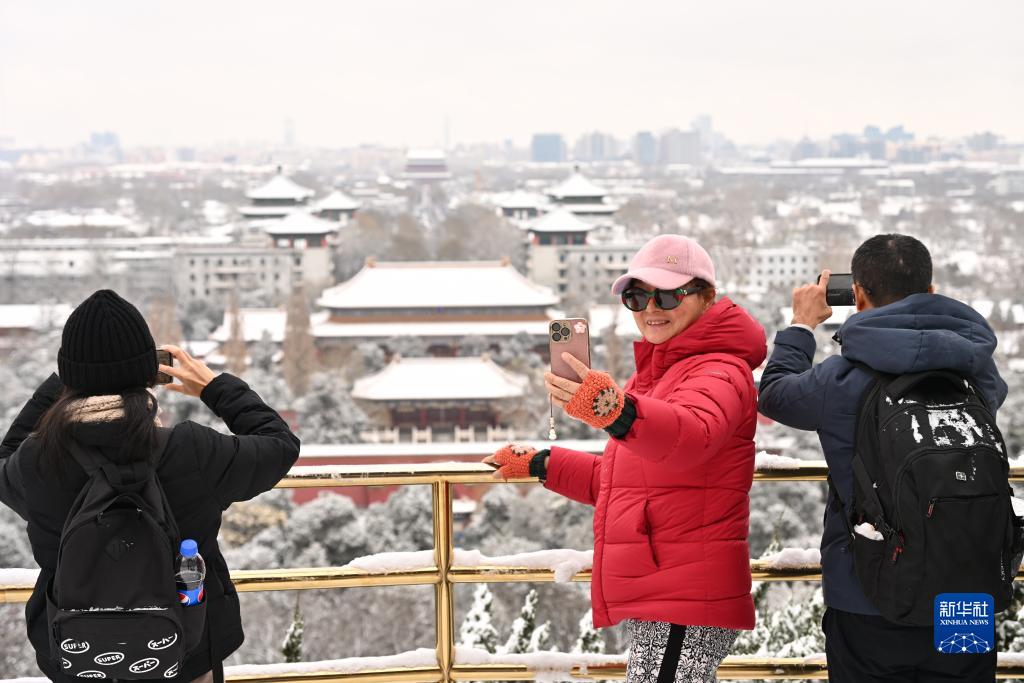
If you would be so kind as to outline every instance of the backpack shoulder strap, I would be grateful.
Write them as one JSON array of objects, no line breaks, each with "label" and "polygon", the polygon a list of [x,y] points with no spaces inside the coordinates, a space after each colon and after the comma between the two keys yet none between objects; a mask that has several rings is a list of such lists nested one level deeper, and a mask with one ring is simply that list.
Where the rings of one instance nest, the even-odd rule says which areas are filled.
[{"label": "backpack shoulder strap", "polygon": [[97,449],[87,447],[81,444],[76,441],[72,440],[71,443],[70,453],[72,457],[82,468],[90,478],[105,467],[110,461],[102,455]]},{"label": "backpack shoulder strap", "polygon": [[164,427],[158,427],[156,431],[156,441],[154,450],[153,467],[158,467],[163,461],[172,429]]},{"label": "backpack shoulder strap", "polygon": [[91,479],[97,472],[102,471],[112,486],[119,490],[131,490],[140,489],[152,473],[163,459],[171,430],[163,427],[156,428],[155,447],[153,453],[145,460],[122,464],[118,464],[105,457],[99,449],[83,445],[74,441],[70,450],[72,457],[83,469]]}]

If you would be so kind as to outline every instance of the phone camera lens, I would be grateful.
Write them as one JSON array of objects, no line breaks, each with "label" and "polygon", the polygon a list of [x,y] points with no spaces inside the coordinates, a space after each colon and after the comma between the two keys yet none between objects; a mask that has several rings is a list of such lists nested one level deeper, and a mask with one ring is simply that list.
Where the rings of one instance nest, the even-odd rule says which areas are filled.
[{"label": "phone camera lens", "polygon": [[557,342],[561,341],[562,337],[558,332],[555,332],[555,333],[551,335],[551,337],[553,341]]},{"label": "phone camera lens", "polygon": [[561,323],[557,322],[555,322],[551,324],[551,330],[554,332],[558,332],[561,326]]},{"label": "phone camera lens", "polygon": [[570,334],[570,331],[568,327],[562,327],[560,331],[561,335],[567,338]]}]

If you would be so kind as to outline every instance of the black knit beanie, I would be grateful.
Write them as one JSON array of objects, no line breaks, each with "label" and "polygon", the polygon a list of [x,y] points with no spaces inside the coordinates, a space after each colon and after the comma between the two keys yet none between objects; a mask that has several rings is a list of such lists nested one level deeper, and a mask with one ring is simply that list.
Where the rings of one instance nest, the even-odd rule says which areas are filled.
[{"label": "black knit beanie", "polygon": [[148,386],[154,382],[157,374],[157,364],[154,341],[146,322],[138,310],[130,303],[111,290],[99,290],[84,301],[71,313],[63,329],[62,343],[58,356],[58,372],[63,385],[89,395],[116,394],[126,390]]}]

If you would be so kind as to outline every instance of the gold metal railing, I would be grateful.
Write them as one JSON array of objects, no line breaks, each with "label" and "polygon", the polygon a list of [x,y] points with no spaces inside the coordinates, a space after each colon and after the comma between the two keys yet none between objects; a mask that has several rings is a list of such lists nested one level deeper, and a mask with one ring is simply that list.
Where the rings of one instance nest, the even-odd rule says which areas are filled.
[{"label": "gold metal railing", "polygon": [[[554,582],[554,572],[520,567],[453,567],[452,522],[452,493],[454,484],[496,484],[491,468],[478,463],[429,463],[425,464],[296,467],[278,484],[278,488],[313,488],[358,486],[431,485],[434,528],[434,566],[386,573],[373,573],[348,567],[232,571],[232,579],[239,591],[303,590],[400,585],[433,585],[435,590],[437,666],[371,670],[354,673],[323,672],[235,676],[229,678],[240,683],[290,683],[343,681],[347,683],[433,683],[453,681],[532,680],[538,673],[521,664],[460,665],[455,663],[454,587],[455,583],[508,582]],[[720,680],[775,679],[828,679],[824,662],[787,658],[727,657],[718,670]],[[757,471],[754,481],[824,481],[828,471],[823,461],[809,461],[789,468]],[[820,567],[776,568],[754,559],[750,565],[754,580],[821,580]],[[626,676],[623,665],[575,666],[570,676],[575,679],[621,679]],[[32,585],[0,585],[0,602],[24,602],[31,593]],[[1024,665],[999,664],[997,675],[1000,679],[1024,677]],[[1011,468],[1011,481],[1024,481],[1024,468]],[[589,582],[589,570],[575,574],[572,581]],[[514,483],[536,483],[536,478],[509,480]]]}]

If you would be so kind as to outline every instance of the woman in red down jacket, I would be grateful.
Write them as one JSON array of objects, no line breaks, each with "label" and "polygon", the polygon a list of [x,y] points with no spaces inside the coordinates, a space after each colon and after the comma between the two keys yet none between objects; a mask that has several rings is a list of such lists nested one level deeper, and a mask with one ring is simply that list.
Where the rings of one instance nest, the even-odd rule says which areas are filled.
[{"label": "woman in red down jacket", "polygon": [[592,597],[594,626],[605,627],[625,620],[631,637],[627,681],[715,681],[715,671],[740,632],[754,627],[748,542],[749,491],[754,473],[756,394],[751,371],[767,356],[764,329],[742,308],[725,298],[716,302],[714,267],[706,251],[693,241],[679,235],[661,235],[646,243],[632,260],[629,271],[615,282],[612,290],[632,312],[644,340],[635,343],[636,373],[621,390],[608,374],[590,369],[570,355],[563,355],[581,378],[574,382],[548,373],[544,376],[552,400],[574,418],[608,432],[611,437],[601,457],[552,445],[549,451],[513,444],[484,459],[499,468],[496,478],[539,476],[550,490],[595,507]]}]

